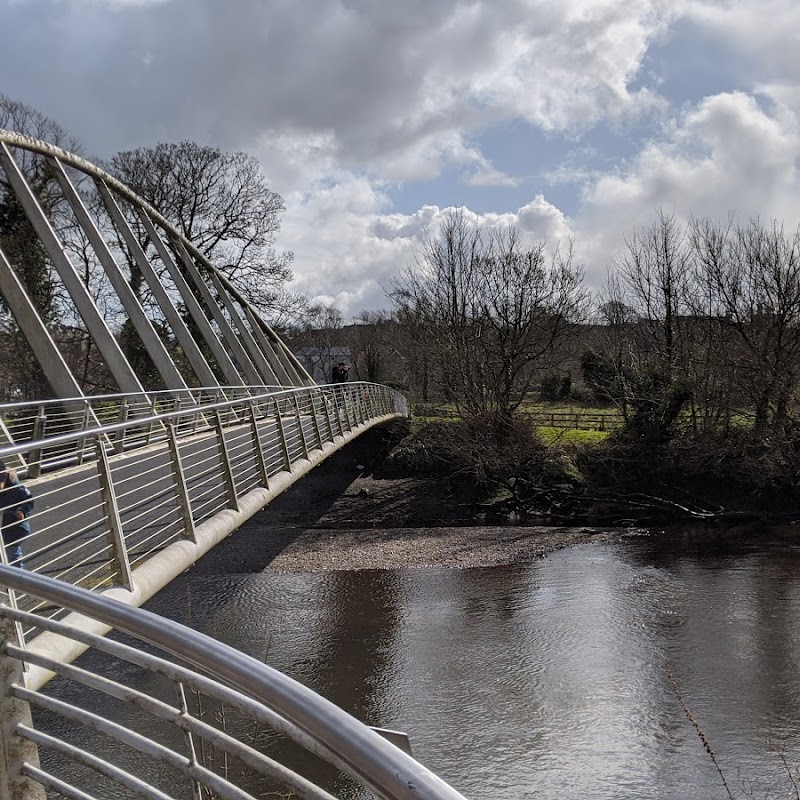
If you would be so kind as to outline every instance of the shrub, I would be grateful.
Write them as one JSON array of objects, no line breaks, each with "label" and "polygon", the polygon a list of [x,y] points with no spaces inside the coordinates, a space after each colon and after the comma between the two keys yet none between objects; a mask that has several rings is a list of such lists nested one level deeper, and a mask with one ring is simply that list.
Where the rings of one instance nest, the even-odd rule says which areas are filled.
[{"label": "shrub", "polygon": [[559,399],[562,385],[562,379],[557,373],[550,373],[542,377],[540,388],[540,395],[543,401],[554,401]]},{"label": "shrub", "polygon": [[539,438],[532,423],[524,416],[507,419],[497,415],[487,414],[447,423],[425,423],[393,451],[389,460],[394,470],[407,474],[444,477],[476,492],[478,500],[505,492],[520,501],[533,487],[568,482],[570,466],[560,449],[548,445]]}]

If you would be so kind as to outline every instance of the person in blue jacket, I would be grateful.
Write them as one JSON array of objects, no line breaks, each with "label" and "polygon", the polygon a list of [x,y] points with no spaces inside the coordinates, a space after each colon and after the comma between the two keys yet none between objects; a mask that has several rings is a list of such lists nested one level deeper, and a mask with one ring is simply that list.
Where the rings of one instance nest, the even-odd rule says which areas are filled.
[{"label": "person in blue jacket", "polygon": [[2,513],[2,537],[9,563],[23,569],[23,551],[20,541],[31,533],[29,518],[33,511],[34,501],[30,490],[18,480],[15,472],[0,461],[0,509]]}]

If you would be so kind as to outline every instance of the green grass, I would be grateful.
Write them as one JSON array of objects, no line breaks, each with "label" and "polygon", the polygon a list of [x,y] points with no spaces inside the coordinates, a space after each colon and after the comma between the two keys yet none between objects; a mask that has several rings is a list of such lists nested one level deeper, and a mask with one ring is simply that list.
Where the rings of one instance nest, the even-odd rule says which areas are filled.
[{"label": "green grass", "polygon": [[602,406],[587,404],[566,403],[552,402],[542,402],[524,401],[519,408],[519,413],[530,413],[547,414],[551,413],[560,414],[567,414],[590,415],[606,416],[615,419],[620,417],[620,411],[614,406]]},{"label": "green grass", "polygon": [[[528,402],[522,404],[517,412],[520,415],[529,415],[535,417],[534,424],[538,423],[537,430],[541,438],[548,443],[557,444],[581,444],[590,445],[603,441],[608,435],[608,430],[618,426],[621,422],[621,417],[616,407],[589,405],[579,405],[574,403]],[[454,404],[420,404],[421,415],[413,415],[414,426],[434,423],[453,422],[459,419]],[[546,424],[555,421],[546,417],[550,415],[563,418],[564,427]],[[598,430],[598,417],[609,421],[603,425],[604,430]],[[574,420],[563,417],[577,418],[578,428],[566,427]],[[444,416],[435,413],[440,411]]]},{"label": "green grass", "polygon": [[598,444],[606,439],[609,435],[608,431],[604,431],[577,429],[566,429],[543,426],[536,428],[537,435],[547,444],[569,444],[592,445]]}]

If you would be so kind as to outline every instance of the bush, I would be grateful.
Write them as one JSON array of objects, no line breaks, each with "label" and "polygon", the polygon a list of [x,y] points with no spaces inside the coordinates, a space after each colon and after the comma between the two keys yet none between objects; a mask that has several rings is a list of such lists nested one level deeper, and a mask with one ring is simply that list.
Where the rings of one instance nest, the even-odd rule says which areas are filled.
[{"label": "bush", "polygon": [[570,374],[562,375],[555,373],[550,373],[542,378],[540,386],[540,396],[542,400],[548,401],[567,400],[572,397],[572,379]]},{"label": "bush", "polygon": [[405,475],[445,477],[477,493],[476,500],[501,493],[509,494],[518,499],[524,497],[532,487],[568,482],[570,466],[560,450],[544,443],[536,434],[535,427],[526,417],[516,417],[509,420],[487,413],[473,418],[445,423],[440,422],[424,424],[393,451],[389,460],[392,469]]},{"label": "bush", "polygon": [[562,380],[558,374],[552,373],[543,376],[540,386],[540,395],[542,400],[549,401],[554,401],[559,399],[560,395]]}]

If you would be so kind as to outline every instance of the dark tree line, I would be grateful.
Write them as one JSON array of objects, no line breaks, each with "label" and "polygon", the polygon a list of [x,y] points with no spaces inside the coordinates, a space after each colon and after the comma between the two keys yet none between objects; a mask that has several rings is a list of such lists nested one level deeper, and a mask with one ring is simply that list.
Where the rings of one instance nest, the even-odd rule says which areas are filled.
[{"label": "dark tree line", "polygon": [[600,308],[603,335],[599,344],[584,360],[596,388],[630,417],[667,430],[673,423],[689,424],[696,430],[719,429],[746,422],[757,430],[783,431],[796,424],[800,373],[800,230],[788,232],[778,222],[755,219],[742,223],[693,219],[685,226],[661,212],[651,226],[636,231],[627,239],[627,248],[609,279]]}]

